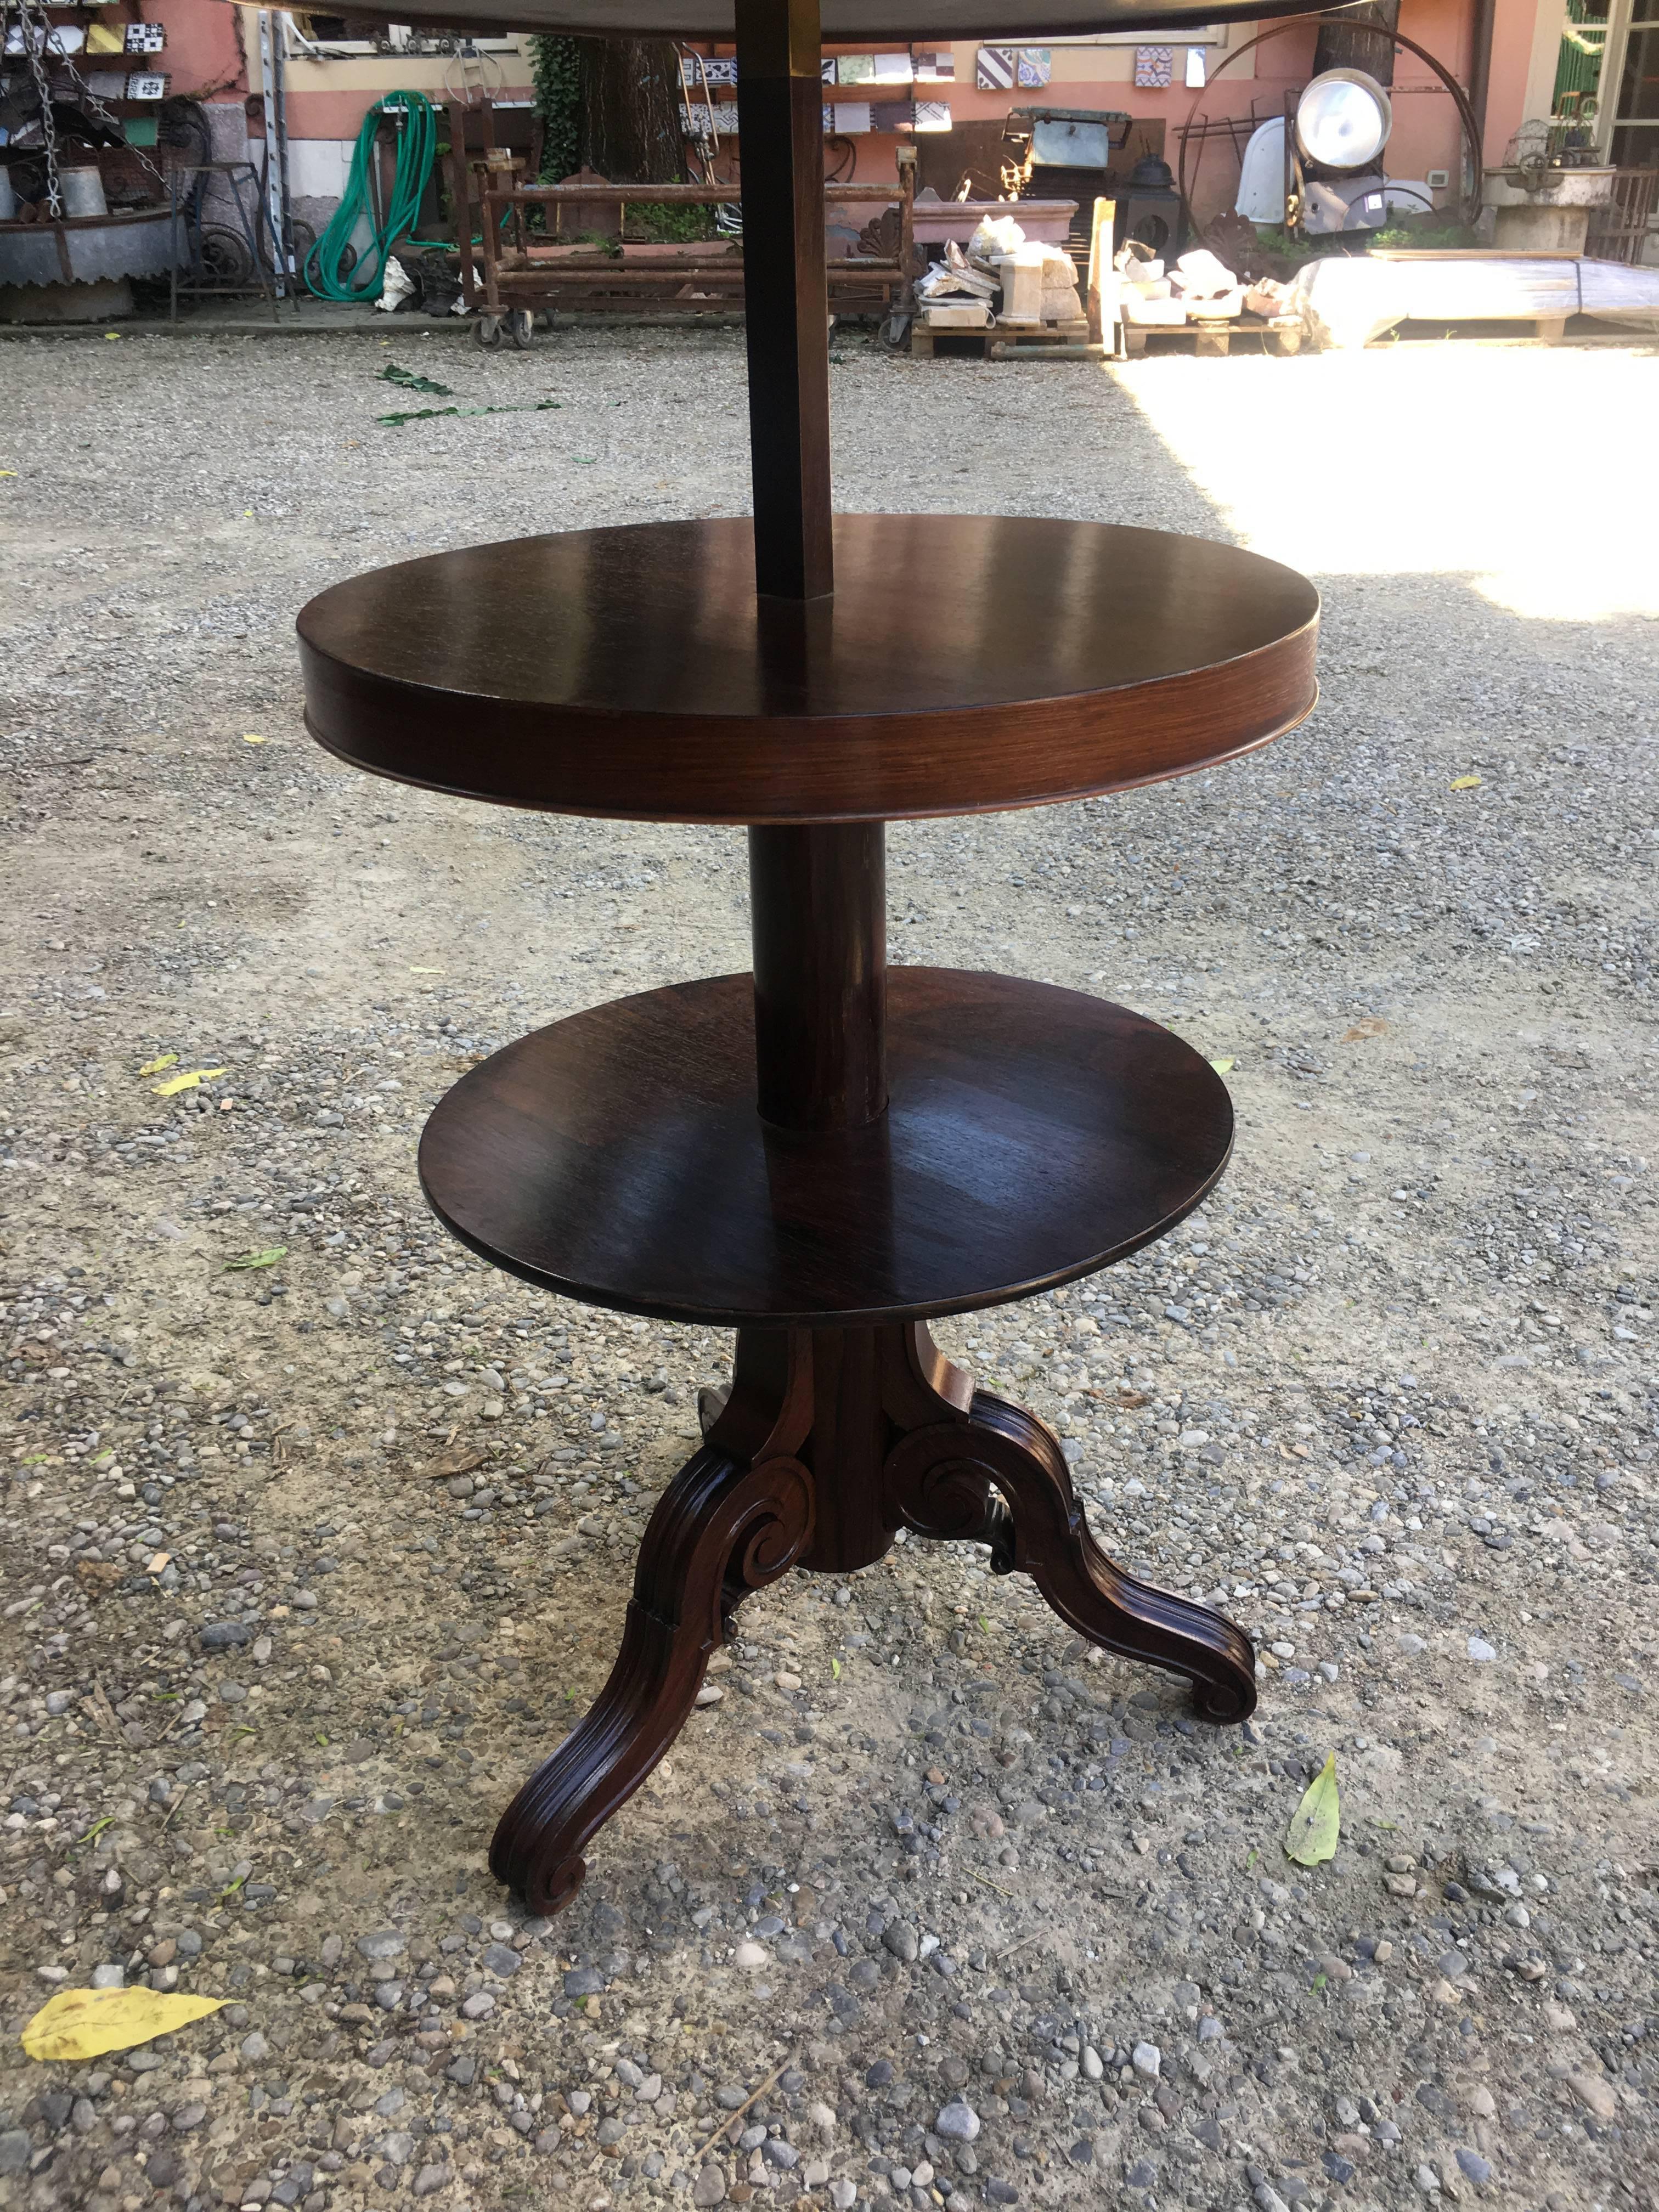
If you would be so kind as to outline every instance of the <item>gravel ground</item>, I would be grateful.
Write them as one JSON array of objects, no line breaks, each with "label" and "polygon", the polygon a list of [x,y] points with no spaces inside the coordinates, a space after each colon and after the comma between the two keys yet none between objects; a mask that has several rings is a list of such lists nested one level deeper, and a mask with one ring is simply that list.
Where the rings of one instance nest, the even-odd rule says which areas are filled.
[{"label": "gravel ground", "polygon": [[[1232,1068],[1241,1140],[1217,1198],[1165,1243],[1088,1285],[938,1331],[1061,1431],[1101,1537],[1128,1566],[1223,1602],[1258,1640],[1262,1705],[1242,1731],[1196,1729],[1174,1684],[1093,1655],[976,1551],[909,1545],[846,1583],[795,1577],[751,1601],[677,1752],[595,1847],[586,1889],[558,1922],[526,1922],[484,1869],[494,1813],[605,1679],[651,1498],[695,1440],[695,1388],[720,1372],[726,1339],[568,1307],[479,1267],[425,1216],[412,1175],[421,1118],[461,1070],[527,1026],[652,982],[747,964],[739,836],[542,820],[413,794],[341,770],[302,735],[291,619],[322,585],[411,550],[536,528],[742,507],[742,356],[731,338],[599,335],[491,359],[392,340],[8,344],[3,609],[9,964],[4,992],[3,1782],[0,2005],[9,2039],[55,1987],[121,1979],[219,1996],[226,2008],[149,2048],[66,2066],[0,2053],[0,2203],[9,2207],[506,2205],[1036,2205],[1651,2207],[1659,2056],[1653,1184],[1654,447],[1565,470],[1560,429],[1651,419],[1650,356],[1477,348],[1286,362],[1152,360],[1127,370],[892,361],[849,338],[835,368],[842,504],[1095,514],[1241,538],[1316,572],[1328,601],[1319,714],[1253,761],[1118,800],[892,833],[895,956],[1010,969],[1146,1006]],[[1312,1872],[1283,1856],[1288,1815],[1330,1751],[1344,1792],[1341,1848]],[[386,406],[506,405],[554,398],[556,410],[377,424]],[[424,401],[374,380],[392,360],[456,387]],[[167,1100],[144,1069],[223,1070]]]}]

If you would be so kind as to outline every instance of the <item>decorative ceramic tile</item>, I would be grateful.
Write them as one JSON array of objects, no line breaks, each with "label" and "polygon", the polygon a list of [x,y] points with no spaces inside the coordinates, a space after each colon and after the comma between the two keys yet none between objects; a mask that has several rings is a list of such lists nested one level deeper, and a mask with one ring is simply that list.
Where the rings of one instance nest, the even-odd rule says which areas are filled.
[{"label": "decorative ceramic tile", "polygon": [[738,130],[738,108],[735,102],[715,102],[710,105],[699,100],[682,106],[680,110],[680,125],[683,135],[695,138],[702,137],[713,131],[726,135],[736,135]]}]

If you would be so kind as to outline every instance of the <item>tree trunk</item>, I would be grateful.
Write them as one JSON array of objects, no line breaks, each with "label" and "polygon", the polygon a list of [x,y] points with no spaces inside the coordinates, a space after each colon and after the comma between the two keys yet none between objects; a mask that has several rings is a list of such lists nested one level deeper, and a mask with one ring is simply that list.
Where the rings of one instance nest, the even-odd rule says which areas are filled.
[{"label": "tree trunk", "polygon": [[582,162],[613,183],[665,183],[677,181],[682,174],[684,156],[679,122],[680,92],[678,57],[672,42],[663,40],[582,38],[580,41]]},{"label": "tree trunk", "polygon": [[1392,33],[1398,29],[1401,0],[1365,0],[1365,4],[1347,10],[1341,23],[1320,25],[1313,65],[1316,75],[1340,66],[1364,70],[1386,88],[1393,84],[1396,49],[1391,39],[1376,36],[1368,25]]}]

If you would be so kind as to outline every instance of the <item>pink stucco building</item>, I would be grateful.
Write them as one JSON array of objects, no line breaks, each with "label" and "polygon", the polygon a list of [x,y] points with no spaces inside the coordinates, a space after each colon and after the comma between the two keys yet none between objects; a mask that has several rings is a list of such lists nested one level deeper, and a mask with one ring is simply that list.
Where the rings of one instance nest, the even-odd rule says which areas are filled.
[{"label": "pink stucco building", "polygon": [[[1659,0],[1403,0],[1399,27],[1470,90],[1484,120],[1483,165],[1498,165],[1522,120],[1550,114],[1565,34],[1577,52],[1604,52],[1598,133],[1621,161],[1659,161],[1659,121],[1646,126],[1641,108],[1659,112],[1641,55],[1659,43]],[[1165,155],[1174,163],[1179,132],[1200,97],[1204,116],[1262,118],[1282,112],[1286,88],[1306,81],[1317,33],[1301,21],[1223,70],[1221,66],[1264,24],[1189,33],[1173,48],[1168,88],[1136,84],[1138,39],[1131,33],[1055,42],[1047,49],[1047,88],[1006,92],[977,88],[978,40],[954,46],[951,79],[917,87],[918,94],[948,105],[953,126],[993,122],[1023,103],[1127,111],[1139,121],[1164,125]],[[285,45],[291,186],[301,211],[316,222],[338,197],[362,115],[392,88],[410,88],[441,103],[461,82],[462,64],[443,55],[377,52],[362,29],[323,15],[307,17],[308,40],[286,16],[271,18]],[[247,95],[258,88],[257,10],[221,0],[150,0],[147,12],[166,24],[173,91],[202,98],[213,116],[217,150],[233,153],[260,124]],[[1392,90],[1396,125],[1387,157],[1390,175],[1433,180],[1442,201],[1455,199],[1461,143],[1455,107],[1433,74],[1409,52],[1400,53]],[[471,76],[484,76],[496,100],[529,104],[532,88],[522,40],[484,40]],[[1212,137],[1199,164],[1194,200],[1200,217],[1231,202],[1237,162],[1224,140]],[[855,139],[856,173],[874,182],[892,179],[898,135],[872,131]],[[1196,95],[1189,76],[1218,79]]]}]

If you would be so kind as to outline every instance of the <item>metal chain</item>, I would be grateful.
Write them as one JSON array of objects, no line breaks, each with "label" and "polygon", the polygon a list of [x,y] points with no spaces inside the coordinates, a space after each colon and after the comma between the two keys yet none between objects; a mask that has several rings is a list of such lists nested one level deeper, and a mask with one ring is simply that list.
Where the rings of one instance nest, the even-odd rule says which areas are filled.
[{"label": "metal chain", "polygon": [[[110,126],[125,143],[125,132],[122,122],[96,94],[92,92],[88,82],[74,61],[65,58],[62,64],[80,92],[82,105],[95,118]],[[161,170],[143,147],[132,146],[130,149],[150,172],[159,186],[164,182]]]},{"label": "metal chain", "polygon": [[[66,55],[47,56],[52,27],[43,9],[34,9],[33,22],[28,0],[15,0],[15,12],[21,46],[28,61],[40,106],[42,138],[47,180],[46,198],[49,212],[56,217],[63,214],[56,127],[46,59],[55,60],[70,79],[82,106],[93,118],[102,122],[125,143],[123,122],[94,91],[76,63]],[[160,185],[165,182],[161,168],[143,148],[131,149]],[[13,0],[0,0],[0,25],[9,25],[14,11]]]},{"label": "metal chain", "polygon": [[43,56],[51,28],[44,10],[37,10],[38,26],[33,22],[26,0],[17,0],[17,13],[21,40],[40,101],[46,178],[46,199],[49,214],[57,218],[62,216],[55,119],[52,114],[51,89]]}]

